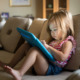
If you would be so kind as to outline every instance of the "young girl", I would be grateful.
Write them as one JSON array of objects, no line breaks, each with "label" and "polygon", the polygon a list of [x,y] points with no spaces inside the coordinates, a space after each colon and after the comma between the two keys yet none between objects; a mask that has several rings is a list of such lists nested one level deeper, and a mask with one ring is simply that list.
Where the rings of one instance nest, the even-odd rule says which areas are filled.
[{"label": "young girl", "polygon": [[74,33],[72,19],[72,17],[70,13],[66,11],[61,11],[54,13],[50,18],[48,22],[49,29],[51,34],[52,38],[55,39],[54,41],[50,42],[49,46],[45,41],[46,40],[41,40],[42,43],[46,48],[53,56],[55,58],[55,62],[53,62],[49,60],[45,57],[41,51],[41,50],[36,47],[33,47],[28,50],[30,51],[25,51],[27,54],[25,60],[23,64],[20,68],[21,69],[16,70],[10,67],[5,65],[3,66],[2,67],[16,79],[14,80],[21,80],[23,75],[29,70],[29,68],[33,66],[34,68],[33,70],[35,71],[37,75],[54,75],[58,74],[62,71],[64,67],[68,62],[68,61],[70,58],[72,54],[73,52],[74,54],[75,48],[75,41],[73,37]]}]

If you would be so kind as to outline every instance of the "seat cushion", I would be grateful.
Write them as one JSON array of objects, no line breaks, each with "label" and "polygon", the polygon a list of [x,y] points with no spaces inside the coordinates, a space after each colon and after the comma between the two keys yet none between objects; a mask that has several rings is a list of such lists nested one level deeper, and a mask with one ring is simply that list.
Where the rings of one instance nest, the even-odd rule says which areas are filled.
[{"label": "seat cushion", "polygon": [[65,80],[80,80],[80,69],[79,69],[75,71]]},{"label": "seat cushion", "polygon": [[[23,80],[67,80],[65,79],[73,73],[71,72],[62,72],[61,74],[57,75],[45,76],[38,76],[25,74],[22,79]],[[13,80],[13,77],[7,73],[0,71],[0,80]]]},{"label": "seat cushion", "polygon": [[2,29],[0,34],[1,36],[0,37],[1,41],[0,39],[2,45],[4,49],[10,52],[14,52],[15,51],[17,46],[18,46],[19,43],[20,45],[19,41],[21,40],[22,41],[21,35],[17,32],[16,28],[19,27],[23,29],[26,29],[28,22],[28,18],[18,18],[12,17],[8,19],[5,25]]}]

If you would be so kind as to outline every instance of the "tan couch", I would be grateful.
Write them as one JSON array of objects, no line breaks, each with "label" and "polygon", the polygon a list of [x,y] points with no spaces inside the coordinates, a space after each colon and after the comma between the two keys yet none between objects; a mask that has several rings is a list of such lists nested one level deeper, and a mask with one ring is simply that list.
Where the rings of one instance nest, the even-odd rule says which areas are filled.
[{"label": "tan couch", "polygon": [[[35,76],[29,72],[28,73],[24,75],[22,80],[65,80],[68,76],[72,74],[74,72],[70,72],[71,70],[76,70],[80,68],[80,48],[79,43],[80,45],[79,41],[80,43],[79,38],[80,40],[79,36],[80,38],[79,34],[80,36],[79,28],[80,30],[80,15],[77,15],[73,16],[73,17],[75,32],[75,38],[77,42],[77,46],[75,56],[74,54],[69,62],[69,63],[65,68],[65,69],[70,70],[70,71],[64,71],[60,74],[59,75],[43,76]],[[20,35],[17,33],[16,28],[14,30],[13,28],[10,22],[9,25],[7,26],[7,22],[5,26],[7,27],[2,28],[4,29],[2,31],[1,29],[0,38],[1,42],[4,49],[5,50],[0,50],[0,60],[4,61],[5,62],[9,62],[12,58],[13,57],[16,50],[20,45],[18,45],[23,43],[23,41]],[[45,39],[47,42],[48,43],[51,39],[48,29],[47,24],[47,20],[41,19],[35,19],[32,23],[29,29],[29,32],[31,32],[35,34],[37,38],[38,37],[41,41],[41,39]],[[1,70],[0,73],[0,80],[12,80],[12,76],[6,73]],[[24,59],[18,64],[17,64],[15,68],[19,68],[19,67],[23,61]],[[6,29],[7,31],[8,26],[9,26],[10,26],[8,30],[10,30],[10,32],[9,31],[8,36],[7,34],[6,36],[7,32],[5,34]],[[11,33],[11,29],[13,29],[12,32],[13,32],[11,37],[11,34],[9,33]],[[29,22],[28,22],[24,23],[24,25],[27,23],[29,24]],[[8,42],[8,38],[9,38],[10,42]],[[13,43],[16,43],[15,46]],[[22,28],[22,24],[20,27]],[[3,36],[2,34],[4,34],[4,38]],[[14,45],[14,49],[12,46]],[[25,20],[22,22],[23,23]],[[15,40],[12,39],[14,38]],[[23,29],[25,29],[24,27]],[[10,35],[10,39],[9,37]],[[15,20],[14,21],[15,23]]]}]

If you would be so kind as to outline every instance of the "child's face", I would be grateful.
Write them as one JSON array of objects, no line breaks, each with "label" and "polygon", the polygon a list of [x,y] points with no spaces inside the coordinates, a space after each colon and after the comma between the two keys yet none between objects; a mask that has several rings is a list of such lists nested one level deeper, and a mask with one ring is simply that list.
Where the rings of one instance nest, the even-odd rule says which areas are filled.
[{"label": "child's face", "polygon": [[52,23],[49,25],[49,29],[51,30],[51,34],[52,38],[57,39],[55,40],[60,40],[62,36],[62,32],[61,29],[60,29]]}]

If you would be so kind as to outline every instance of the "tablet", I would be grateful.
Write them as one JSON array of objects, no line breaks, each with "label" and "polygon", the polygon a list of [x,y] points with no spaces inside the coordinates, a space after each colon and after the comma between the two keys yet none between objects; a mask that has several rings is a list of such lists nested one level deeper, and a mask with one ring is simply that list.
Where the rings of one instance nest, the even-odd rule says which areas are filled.
[{"label": "tablet", "polygon": [[20,28],[17,28],[17,30],[21,35],[30,45],[38,47],[49,60],[54,61],[56,60],[54,58],[49,52],[39,40],[33,33],[27,31]]}]

